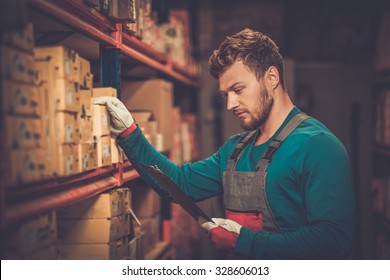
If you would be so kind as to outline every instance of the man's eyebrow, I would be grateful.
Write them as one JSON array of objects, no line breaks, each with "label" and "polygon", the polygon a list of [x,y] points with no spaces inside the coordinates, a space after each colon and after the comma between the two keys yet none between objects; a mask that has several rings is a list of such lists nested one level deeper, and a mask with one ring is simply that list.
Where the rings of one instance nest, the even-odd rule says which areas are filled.
[{"label": "man's eyebrow", "polygon": [[218,92],[222,94],[232,90],[233,89],[237,86],[242,86],[238,84],[243,83],[240,81],[238,82],[236,82],[227,88],[227,90],[223,90],[219,89]]}]

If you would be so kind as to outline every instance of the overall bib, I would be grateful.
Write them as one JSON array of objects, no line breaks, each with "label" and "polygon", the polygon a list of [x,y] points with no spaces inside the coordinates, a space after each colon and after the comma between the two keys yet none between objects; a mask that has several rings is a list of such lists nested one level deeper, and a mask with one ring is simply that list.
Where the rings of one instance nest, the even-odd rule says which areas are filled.
[{"label": "overall bib", "polygon": [[227,164],[227,168],[223,175],[224,197],[224,201],[226,214],[226,218],[237,222],[244,227],[254,231],[259,231],[276,233],[281,231],[278,224],[273,215],[269,206],[266,194],[266,174],[268,165],[271,161],[273,155],[277,150],[283,141],[301,122],[310,117],[301,113],[293,117],[270,144],[256,166],[255,171],[251,172],[241,172],[235,171],[237,163],[241,157],[242,153],[249,141],[254,135],[256,131],[252,131],[237,144]]}]

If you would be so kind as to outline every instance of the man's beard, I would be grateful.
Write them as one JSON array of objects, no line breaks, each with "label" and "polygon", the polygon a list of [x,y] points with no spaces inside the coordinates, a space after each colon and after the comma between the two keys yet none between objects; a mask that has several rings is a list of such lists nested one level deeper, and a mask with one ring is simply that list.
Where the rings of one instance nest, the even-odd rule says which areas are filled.
[{"label": "man's beard", "polygon": [[258,103],[257,101],[258,106],[253,114],[250,115],[254,118],[248,123],[245,123],[243,119],[241,122],[241,126],[244,130],[249,131],[255,130],[256,129],[260,127],[265,123],[268,118],[273,105],[274,100],[273,99],[269,94],[267,89],[264,89],[259,96],[259,98]]}]

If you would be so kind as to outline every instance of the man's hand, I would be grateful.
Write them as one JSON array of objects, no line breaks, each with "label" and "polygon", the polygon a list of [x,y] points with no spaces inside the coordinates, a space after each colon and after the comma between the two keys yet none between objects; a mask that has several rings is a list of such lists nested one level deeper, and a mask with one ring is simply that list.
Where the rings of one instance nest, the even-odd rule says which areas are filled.
[{"label": "man's hand", "polygon": [[110,115],[111,123],[110,121],[111,127],[111,133],[115,135],[119,135],[133,124],[134,120],[131,114],[120,100],[114,97],[98,97],[93,100],[93,104],[106,105],[108,111]]},{"label": "man's hand", "polygon": [[213,222],[206,222],[201,224],[202,228],[203,228],[208,232],[209,238],[214,245],[218,249],[234,249],[236,242],[241,230],[242,226],[236,222],[232,220],[228,219],[216,218],[212,218]]}]

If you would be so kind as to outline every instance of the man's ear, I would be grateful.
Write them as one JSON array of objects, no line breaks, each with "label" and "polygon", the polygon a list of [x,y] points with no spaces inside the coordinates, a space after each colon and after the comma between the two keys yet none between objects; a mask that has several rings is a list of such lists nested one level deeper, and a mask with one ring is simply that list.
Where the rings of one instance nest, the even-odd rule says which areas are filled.
[{"label": "man's ear", "polygon": [[278,86],[280,81],[279,78],[279,72],[275,66],[270,66],[266,73],[266,78],[273,90]]}]

